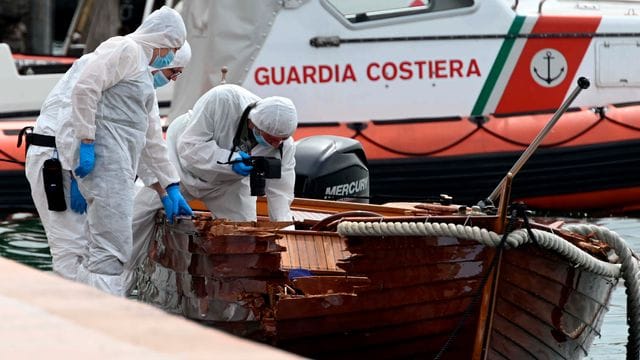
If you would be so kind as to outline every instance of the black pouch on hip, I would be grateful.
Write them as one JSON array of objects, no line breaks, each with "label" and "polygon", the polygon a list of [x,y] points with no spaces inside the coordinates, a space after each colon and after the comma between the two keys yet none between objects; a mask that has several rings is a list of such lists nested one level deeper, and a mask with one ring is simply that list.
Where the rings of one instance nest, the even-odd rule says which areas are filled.
[{"label": "black pouch on hip", "polygon": [[48,204],[48,209],[52,211],[65,211],[67,208],[64,193],[62,170],[61,162],[56,158],[52,158],[45,161],[43,167],[43,176],[44,188]]}]

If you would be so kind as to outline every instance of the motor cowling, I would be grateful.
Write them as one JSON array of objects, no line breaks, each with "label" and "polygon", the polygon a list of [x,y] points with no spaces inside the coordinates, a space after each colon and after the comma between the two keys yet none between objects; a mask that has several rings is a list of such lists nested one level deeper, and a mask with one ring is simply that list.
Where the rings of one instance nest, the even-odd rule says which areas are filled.
[{"label": "motor cowling", "polygon": [[296,180],[294,192],[296,197],[359,202],[368,202],[369,192],[369,174],[366,157],[361,144],[356,140],[338,136],[322,135],[304,138],[296,142],[296,152],[295,156],[296,162]]}]

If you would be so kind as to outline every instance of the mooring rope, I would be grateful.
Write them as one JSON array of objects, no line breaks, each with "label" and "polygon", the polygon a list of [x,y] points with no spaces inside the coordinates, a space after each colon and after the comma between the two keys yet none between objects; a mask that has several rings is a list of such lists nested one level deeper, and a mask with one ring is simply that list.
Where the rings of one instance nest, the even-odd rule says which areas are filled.
[{"label": "mooring rope", "polygon": [[[539,246],[557,253],[586,270],[599,275],[618,278],[623,277],[626,288],[629,333],[627,348],[627,359],[638,359],[640,355],[640,300],[639,267],[631,249],[618,234],[606,228],[594,225],[580,224],[568,224],[564,229],[604,242],[612,248],[620,259],[620,264],[612,264],[598,259],[583,251],[576,246],[555,234],[537,229],[531,230]],[[409,222],[358,222],[344,221],[339,224],[337,230],[340,235],[345,236],[447,236],[476,241],[484,245],[494,247],[499,246],[501,235],[483,228],[449,223]],[[510,233],[506,240],[507,248],[516,248],[527,243],[533,242],[526,229],[519,229]]]}]

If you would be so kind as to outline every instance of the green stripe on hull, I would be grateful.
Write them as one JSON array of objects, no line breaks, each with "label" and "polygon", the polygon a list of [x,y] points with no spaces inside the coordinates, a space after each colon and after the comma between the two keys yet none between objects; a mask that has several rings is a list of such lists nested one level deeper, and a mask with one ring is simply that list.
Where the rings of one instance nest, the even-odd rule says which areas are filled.
[{"label": "green stripe on hull", "polygon": [[[471,113],[473,115],[481,115],[494,88],[501,72],[507,60],[516,39],[515,37],[505,39],[499,51],[485,83],[475,104]],[[517,35],[520,31],[524,23],[526,17],[517,15],[507,33],[511,35]]]}]

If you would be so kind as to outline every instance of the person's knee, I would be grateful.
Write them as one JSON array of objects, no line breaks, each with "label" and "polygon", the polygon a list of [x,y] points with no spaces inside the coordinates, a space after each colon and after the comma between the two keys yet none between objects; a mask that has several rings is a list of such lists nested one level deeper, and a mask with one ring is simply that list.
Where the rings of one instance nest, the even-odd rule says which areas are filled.
[{"label": "person's knee", "polygon": [[59,256],[54,256],[52,263],[52,270],[57,274],[67,279],[74,280],[76,279],[78,267],[81,262],[81,257],[75,254],[67,254]]},{"label": "person's knee", "polygon": [[87,270],[92,273],[103,275],[107,275],[111,276],[122,275],[124,268],[124,263],[116,257],[108,257],[110,258],[103,259],[99,261],[89,261],[86,265]]}]

